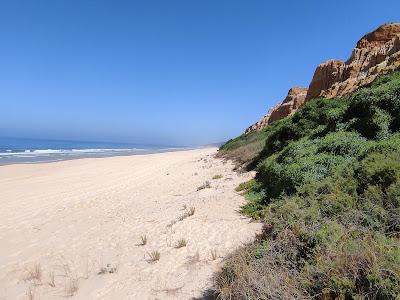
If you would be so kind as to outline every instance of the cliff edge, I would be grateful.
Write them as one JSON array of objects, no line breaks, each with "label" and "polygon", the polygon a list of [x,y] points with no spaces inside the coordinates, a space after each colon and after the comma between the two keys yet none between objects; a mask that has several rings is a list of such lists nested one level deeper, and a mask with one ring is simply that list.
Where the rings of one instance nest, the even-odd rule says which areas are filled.
[{"label": "cliff edge", "polygon": [[400,68],[400,23],[388,23],[365,35],[358,41],[349,59],[345,62],[338,60],[329,60],[319,65],[316,69],[308,89],[304,88],[293,88],[289,90],[288,95],[282,103],[274,107],[260,120],[246,129],[246,133],[262,129],[273,122],[291,115],[306,102],[315,98],[322,97],[328,98],[344,96],[352,92],[361,87],[369,84],[379,76],[388,74]]}]

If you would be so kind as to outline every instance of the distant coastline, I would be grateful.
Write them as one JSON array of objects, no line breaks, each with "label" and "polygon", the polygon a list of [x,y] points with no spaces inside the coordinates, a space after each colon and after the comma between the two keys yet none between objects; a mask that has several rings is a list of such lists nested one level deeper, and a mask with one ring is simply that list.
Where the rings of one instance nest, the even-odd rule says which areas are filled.
[{"label": "distant coastline", "polygon": [[85,158],[95,158],[146,154],[193,149],[193,147],[170,146],[162,145],[149,145],[124,143],[102,142],[52,140],[0,137],[0,165],[36,163],[42,163]]}]

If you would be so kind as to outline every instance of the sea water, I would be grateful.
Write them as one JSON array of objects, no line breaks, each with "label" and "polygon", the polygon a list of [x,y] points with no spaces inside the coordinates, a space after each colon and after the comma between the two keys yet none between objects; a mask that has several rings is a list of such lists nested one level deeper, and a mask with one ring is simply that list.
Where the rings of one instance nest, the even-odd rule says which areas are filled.
[{"label": "sea water", "polygon": [[158,145],[145,145],[125,143],[96,142],[78,141],[50,140],[40,139],[18,138],[0,137],[0,165],[23,163],[36,163],[57,161],[89,157],[104,157],[120,155],[128,155],[153,153],[183,149],[183,147],[178,147]]}]

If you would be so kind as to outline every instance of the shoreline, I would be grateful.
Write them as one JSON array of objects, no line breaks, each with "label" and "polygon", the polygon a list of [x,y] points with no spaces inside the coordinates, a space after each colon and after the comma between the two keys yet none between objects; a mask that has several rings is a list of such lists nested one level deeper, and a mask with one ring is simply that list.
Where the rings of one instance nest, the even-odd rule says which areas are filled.
[{"label": "shoreline", "polygon": [[[261,224],[254,222],[238,213],[240,206],[244,204],[244,198],[233,190],[238,184],[251,178],[251,173],[239,174],[234,172],[232,163],[213,157],[217,150],[213,148],[207,148],[140,155],[106,157],[106,159],[88,158],[60,161],[56,163],[18,164],[1,166],[0,181],[0,200],[3,208],[0,212],[0,238],[2,245],[0,252],[0,296],[9,299],[25,299],[30,292],[40,299],[56,299],[70,295],[74,299],[185,299],[200,298],[211,286],[213,273],[219,269],[223,258],[244,243],[250,242],[261,228]],[[160,258],[152,261],[157,252]],[[146,236],[146,245],[140,245]]]},{"label": "shoreline", "polygon": [[[5,157],[0,158],[0,167],[4,166],[15,165],[19,165],[40,164],[60,162],[65,161],[86,159],[97,158],[95,159],[103,158],[120,157],[124,157],[142,155],[148,155],[162,153],[175,152],[197,150],[203,149],[216,148],[211,146],[210,147],[204,146],[206,147],[196,147],[178,148],[156,149],[143,149],[131,151],[114,151],[97,153],[95,152],[91,152],[71,155],[69,154],[60,153],[46,154],[47,159],[41,160],[36,160],[44,157],[39,155],[41,154],[36,155],[28,154],[32,160],[28,161],[19,160],[12,160],[11,157],[9,162],[2,161]],[[22,152],[17,155],[23,155],[26,154]],[[53,155],[54,158],[49,157]],[[56,157],[60,157],[57,159]]]}]

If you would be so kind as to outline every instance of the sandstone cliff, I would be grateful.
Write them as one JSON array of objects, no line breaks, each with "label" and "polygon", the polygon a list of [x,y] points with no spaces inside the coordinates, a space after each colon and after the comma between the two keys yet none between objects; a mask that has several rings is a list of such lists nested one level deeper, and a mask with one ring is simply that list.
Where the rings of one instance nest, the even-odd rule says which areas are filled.
[{"label": "sandstone cliff", "polygon": [[289,90],[288,94],[282,103],[270,109],[266,115],[260,120],[256,123],[246,129],[246,133],[264,128],[269,124],[273,122],[281,119],[287,116],[292,114],[304,103],[307,93],[307,88],[295,87]]},{"label": "sandstone cliff", "polygon": [[378,76],[390,73],[400,68],[400,23],[392,23],[382,25],[374,31],[367,34],[358,41],[349,59],[345,62],[338,60],[330,60],[319,65],[316,69],[308,89],[300,88],[294,88],[289,91],[288,97],[280,104],[270,110],[268,114],[259,121],[247,129],[246,133],[264,128],[269,124],[292,114],[305,102],[318,97],[324,97],[329,98],[346,95],[352,92],[358,88],[370,84]]},{"label": "sandstone cliff", "polygon": [[392,72],[400,67],[400,23],[386,24],[380,27],[376,30],[364,36],[353,50],[351,57],[345,62],[333,60],[320,64],[317,68],[315,72],[306,97],[306,101],[318,97],[325,97],[329,98],[348,94],[360,87],[371,83],[377,76],[386,74]]}]

